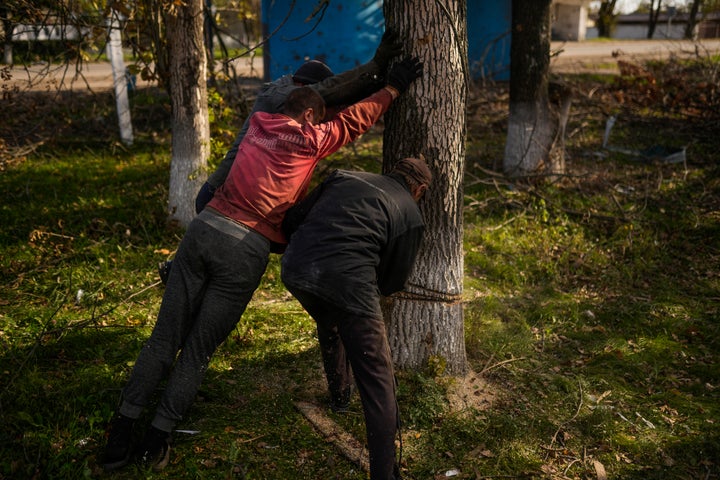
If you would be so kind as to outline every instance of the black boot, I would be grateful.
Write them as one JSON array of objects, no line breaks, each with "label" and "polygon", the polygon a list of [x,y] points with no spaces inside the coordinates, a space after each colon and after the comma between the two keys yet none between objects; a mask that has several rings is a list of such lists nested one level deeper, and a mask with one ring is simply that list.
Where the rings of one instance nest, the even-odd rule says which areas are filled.
[{"label": "black boot", "polygon": [[101,463],[104,470],[110,471],[118,469],[124,466],[129,462],[131,450],[132,429],[134,423],[134,419],[118,414],[117,414],[110,423],[107,432],[107,442]]},{"label": "black boot", "polygon": [[354,385],[351,384],[338,394],[331,394],[330,399],[330,407],[333,412],[338,413],[347,413],[348,411],[351,397],[355,390]]},{"label": "black boot", "polygon": [[162,431],[154,427],[150,427],[144,439],[140,445],[136,453],[136,460],[142,468],[152,468],[153,471],[158,472],[164,469],[169,462],[170,446],[170,433]]},{"label": "black boot", "polygon": [[167,284],[167,281],[169,277],[172,264],[172,260],[168,261],[160,262],[158,266],[158,272],[163,285]]}]

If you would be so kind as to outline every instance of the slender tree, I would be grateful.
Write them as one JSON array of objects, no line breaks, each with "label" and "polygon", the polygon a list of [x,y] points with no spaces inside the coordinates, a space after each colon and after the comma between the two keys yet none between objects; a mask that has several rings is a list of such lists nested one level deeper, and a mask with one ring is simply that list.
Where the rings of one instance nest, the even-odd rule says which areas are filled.
[{"label": "slender tree", "polygon": [[388,324],[388,334],[394,361],[399,368],[419,369],[432,360],[437,368],[452,374],[463,373],[467,367],[464,338],[462,292],[463,287],[462,214],[463,204],[462,183],[464,167],[466,130],[465,113],[467,94],[467,40],[465,0],[452,0],[441,2],[434,0],[386,0],[384,4],[386,27],[396,30],[405,41],[405,50],[424,61],[424,77],[417,80],[385,116],[386,127],[384,137],[384,168],[386,172],[399,158],[423,154],[434,174],[434,183],[420,204],[426,223],[426,236],[406,292],[389,299],[385,306],[385,317]]},{"label": "slender tree", "polygon": [[10,5],[3,3],[0,7],[0,20],[2,24],[3,63],[10,66],[13,62],[13,46],[12,37],[15,25],[15,18],[14,20],[15,13],[11,10]]},{"label": "slender tree", "polygon": [[[91,9],[86,0],[80,0],[71,2],[52,0],[5,0],[0,5],[0,20],[2,27],[0,34],[0,43],[3,49],[3,63],[13,63],[13,34],[16,28],[21,25],[29,31],[19,33],[30,33],[31,40],[28,44],[29,48],[35,47],[46,55],[53,55],[52,61],[64,60],[68,68],[73,60],[79,71],[83,57],[100,43],[104,43],[104,17],[97,7]],[[56,41],[37,40],[31,37],[41,31],[52,32]],[[42,48],[41,43],[46,47],[52,44],[52,48]]]},{"label": "slender tree", "polygon": [[195,215],[194,206],[194,198],[206,178],[206,168],[210,150],[209,125],[207,93],[207,59],[203,39],[203,0],[185,0],[185,2],[171,6],[166,16],[169,53],[169,76],[168,83],[172,108],[172,154],[170,178],[168,211],[170,220],[178,222],[182,226],[187,226]]},{"label": "slender tree", "polygon": [[692,0],[688,14],[688,20],[684,32],[684,37],[691,40],[696,38],[696,28],[698,24],[698,16],[704,3],[704,0]]},{"label": "slender tree", "polygon": [[650,0],[649,11],[647,38],[652,39],[657,26],[658,21],[662,6],[662,0]]}]

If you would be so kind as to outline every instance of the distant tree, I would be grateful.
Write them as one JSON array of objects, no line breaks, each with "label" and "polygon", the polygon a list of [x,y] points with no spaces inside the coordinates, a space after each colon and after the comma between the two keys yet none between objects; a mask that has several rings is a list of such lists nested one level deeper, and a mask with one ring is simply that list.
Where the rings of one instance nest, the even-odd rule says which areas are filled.
[{"label": "distant tree", "polygon": [[614,32],[617,20],[617,14],[615,13],[617,0],[604,0],[600,2],[597,21],[598,37],[610,38]]},{"label": "distant tree", "polygon": [[385,129],[383,145],[384,171],[401,158],[423,154],[434,175],[433,185],[420,203],[426,223],[425,238],[406,290],[390,298],[384,309],[393,360],[399,368],[420,369],[432,362],[435,373],[461,374],[467,369],[462,299],[463,283],[463,204],[462,183],[464,168],[466,132],[465,115],[467,95],[467,17],[465,0],[416,0],[410,9],[404,1],[386,0],[384,4],[386,27],[398,31],[405,44],[405,51],[424,61],[424,73],[385,115]]},{"label": "distant tree", "polygon": [[[155,80],[168,92],[171,99],[173,118],[173,138],[168,212],[170,220],[186,226],[194,215],[194,198],[204,179],[210,149],[207,92],[208,62],[203,33],[204,0],[138,0],[131,2],[121,2],[106,0],[8,0],[0,4],[0,17],[3,33],[0,42],[4,48],[4,60],[12,61],[12,33],[15,25],[26,24],[35,29],[59,25],[62,36],[69,31],[76,32],[81,37],[71,42],[59,42],[74,50],[77,72],[81,71],[81,62],[103,51],[108,34],[107,19],[112,8],[127,18],[125,37],[139,61],[130,68],[147,80]],[[258,5],[258,0],[217,0],[221,4],[244,10]]]},{"label": "distant tree", "polygon": [[[131,44],[140,59],[137,68],[145,79],[156,79],[169,93],[171,100],[173,120],[172,153],[168,208],[169,220],[185,227],[195,215],[194,200],[197,192],[207,176],[207,165],[210,153],[210,141],[207,94],[209,56],[213,55],[212,35],[204,29],[209,28],[216,33],[220,30],[211,11],[212,4],[203,0],[138,0],[134,14],[138,27],[131,38]],[[216,2],[230,5],[243,11],[259,3],[255,0],[243,0],[236,2]],[[227,56],[228,51],[221,42],[222,53]]]},{"label": "distant tree", "polygon": [[[132,19],[133,28],[128,30],[126,37],[133,52],[138,59],[134,68],[144,79],[158,81],[163,87],[168,88],[170,62],[166,26],[166,16],[175,3],[182,4],[171,0],[137,0],[132,4],[133,8],[125,14]],[[222,59],[233,60],[255,48],[247,43],[234,32],[229,31],[215,12],[215,7],[231,12],[243,21],[245,30],[250,32],[252,38],[259,36],[259,22],[257,18],[260,11],[260,0],[203,0],[203,39],[208,59],[208,75],[212,76],[215,72],[210,70],[210,66],[214,64],[214,55],[218,50]],[[230,59],[231,53],[224,39],[231,39],[245,49]],[[232,75],[232,69],[228,68],[228,62],[222,62],[225,74]]]},{"label": "distant tree", "polygon": [[12,36],[16,22],[15,18],[16,12],[11,11],[9,3],[0,4],[0,19],[2,22],[2,33],[3,55],[3,63],[10,66],[13,62],[13,49]]},{"label": "distant tree", "polygon": [[687,39],[694,39],[696,35],[696,29],[698,22],[698,15],[700,12],[704,2],[704,0],[692,0],[688,13],[688,20],[684,32],[684,37]]},{"label": "distant tree", "polygon": [[662,6],[662,0],[650,0],[647,36],[648,39],[652,39],[657,26],[658,21]]},{"label": "distant tree", "polygon": [[551,0],[512,0],[512,15],[510,83],[510,108],[503,166],[504,173],[511,178],[525,177],[542,173],[550,176],[564,172],[564,155],[563,136],[570,105],[570,92],[559,84],[553,84],[553,102],[560,106],[559,110],[552,109],[549,76],[550,54],[550,10]]},{"label": "distant tree", "polygon": [[88,2],[84,0],[71,2],[51,0],[8,0],[0,3],[0,20],[2,24],[2,32],[0,38],[3,50],[3,63],[10,64],[14,62],[14,43],[13,34],[18,26],[24,26],[32,36],[40,31],[53,32],[58,39],[54,41],[27,41],[28,49],[35,46],[38,52],[44,52],[46,56],[52,56],[49,60],[76,60],[79,64],[86,55],[84,53],[97,47],[98,35],[101,35],[98,21],[102,18],[101,12],[96,9],[88,9]]},{"label": "distant tree", "polygon": [[[227,77],[232,78],[236,75],[231,62],[240,56],[244,56],[254,51],[258,47],[255,43],[261,36],[261,23],[259,19],[261,12],[261,0],[205,0],[205,41],[208,52],[209,71],[211,86],[216,81],[216,77],[220,72]],[[240,51],[233,51],[233,47],[240,47]],[[229,18],[233,19],[233,24],[229,26]],[[219,60],[215,60],[218,53]]]}]

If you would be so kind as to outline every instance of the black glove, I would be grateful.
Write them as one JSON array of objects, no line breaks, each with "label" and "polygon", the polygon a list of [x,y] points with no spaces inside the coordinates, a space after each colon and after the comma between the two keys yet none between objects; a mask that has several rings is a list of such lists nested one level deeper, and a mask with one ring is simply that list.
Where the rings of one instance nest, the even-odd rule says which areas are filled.
[{"label": "black glove", "polygon": [[414,80],[422,76],[423,70],[423,65],[416,56],[415,58],[407,57],[400,62],[393,65],[390,69],[387,76],[387,84],[392,87],[398,90],[401,95]]},{"label": "black glove", "polygon": [[206,181],[199,191],[196,197],[195,204],[196,213],[199,214],[205,207],[208,202],[213,198],[216,188],[207,182]]},{"label": "black glove", "polygon": [[379,68],[380,72],[383,74],[385,73],[391,60],[402,53],[402,45],[398,40],[398,36],[396,32],[392,30],[386,30],[382,37],[381,42],[376,51],[373,60]]}]

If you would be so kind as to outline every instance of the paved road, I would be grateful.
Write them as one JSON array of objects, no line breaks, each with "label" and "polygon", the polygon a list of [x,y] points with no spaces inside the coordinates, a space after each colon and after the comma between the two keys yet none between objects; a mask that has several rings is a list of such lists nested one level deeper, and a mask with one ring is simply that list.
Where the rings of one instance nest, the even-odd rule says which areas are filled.
[{"label": "paved road", "polygon": [[[62,89],[85,90],[89,87],[96,91],[112,89],[114,84],[111,66],[109,62],[100,62],[84,63],[79,69],[74,65],[67,66],[51,65],[40,62],[29,66],[15,67],[11,68],[11,77],[10,81],[0,80],[0,88],[11,88],[16,86],[21,90],[33,90],[37,91]],[[251,63],[245,59],[240,59],[234,62],[238,74],[244,76],[262,78],[263,74],[263,62],[261,57],[256,57]],[[152,84],[136,76],[135,81],[138,88]]]},{"label": "paved road", "polygon": [[[612,71],[617,59],[613,55],[614,51],[621,58],[629,61],[652,58],[666,58],[671,55],[688,56],[700,55],[704,56],[720,53],[720,39],[712,39],[696,43],[678,40],[597,41],[575,42],[552,42],[551,49],[554,54],[551,64],[554,72]],[[110,89],[113,85],[112,71],[109,63],[103,62],[83,64],[81,71],[75,71],[74,66],[69,68],[39,64],[33,65],[28,68],[16,67],[12,69],[12,77],[10,81],[0,80],[0,89],[17,85],[19,89],[50,90],[59,88],[87,89],[89,84],[94,90]],[[240,59],[234,62],[240,75],[263,78],[262,59],[258,57],[250,64],[246,59]],[[145,81],[137,79],[138,87],[148,85]]]},{"label": "paved road", "polygon": [[552,42],[551,51],[556,54],[551,63],[553,70],[569,72],[577,70],[612,70],[618,59],[629,61],[637,61],[651,59],[663,59],[675,55],[681,57],[707,56],[720,53],[720,39],[706,39],[696,43],[688,40],[635,40],[613,41],[559,42]]}]

